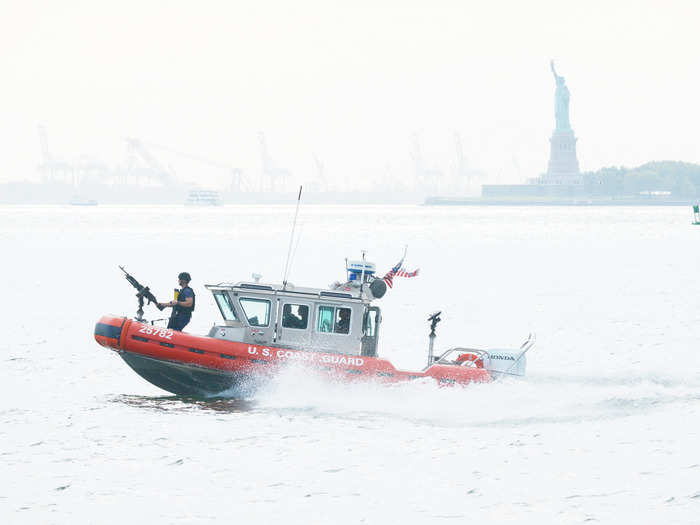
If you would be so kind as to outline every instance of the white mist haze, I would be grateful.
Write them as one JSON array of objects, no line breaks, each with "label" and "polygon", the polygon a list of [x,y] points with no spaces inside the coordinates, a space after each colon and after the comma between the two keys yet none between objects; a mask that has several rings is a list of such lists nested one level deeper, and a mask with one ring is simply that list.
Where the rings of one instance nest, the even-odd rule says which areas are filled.
[{"label": "white mist haze", "polygon": [[[264,132],[271,158],[300,182],[315,175],[314,154],[323,164],[326,178],[343,189],[372,189],[381,180],[393,185],[414,172],[411,156],[414,133],[419,137],[425,164],[450,174],[455,162],[453,133],[460,133],[468,168],[484,170],[490,183],[514,182],[537,176],[546,169],[553,116],[554,81],[548,66],[552,58],[571,91],[571,121],[578,140],[578,157],[583,171],[610,165],[638,165],[651,160],[700,161],[696,123],[700,120],[697,27],[700,9],[695,2],[421,2],[355,2],[351,4],[320,2],[75,2],[3,2],[0,6],[0,70],[3,78],[0,102],[0,130],[4,146],[0,162],[0,182],[24,179],[37,180],[40,152],[37,125],[46,125],[50,153],[69,162],[87,156],[111,166],[124,165],[127,136],[242,169],[245,178],[256,181],[261,171],[259,132]],[[156,148],[152,152],[183,181],[203,180],[211,184],[229,184],[229,173]]]},{"label": "white mist haze", "polygon": [[[697,236],[688,207],[668,206],[342,206],[302,206],[297,227],[302,236],[289,278],[296,286],[320,286],[345,276],[344,257],[355,258],[363,247],[382,274],[395,264],[408,243],[407,267],[422,269],[416,279],[398,279],[377,305],[383,310],[378,354],[402,370],[419,370],[426,365],[430,312],[442,310],[435,347],[513,348],[533,332],[538,344],[527,354],[527,377],[455,388],[420,381],[382,386],[364,382],[334,383],[288,369],[254,398],[201,400],[169,395],[140,377],[114,352],[98,346],[91,335],[101,314],[133,315],[138,305],[133,290],[116,265],[121,264],[161,299],[171,295],[179,271],[190,271],[198,303],[187,332],[204,335],[222,315],[204,284],[246,279],[256,271],[265,283],[282,280],[294,206],[99,206],[93,207],[55,206],[0,206],[0,237],[5,256],[6,319],[0,349],[3,379],[0,383],[0,470],[7,481],[0,490],[0,523],[267,523],[408,524],[482,523],[552,525],[576,523],[698,525],[699,490],[700,353],[698,349]],[[144,305],[147,318],[164,317],[153,305]]]}]

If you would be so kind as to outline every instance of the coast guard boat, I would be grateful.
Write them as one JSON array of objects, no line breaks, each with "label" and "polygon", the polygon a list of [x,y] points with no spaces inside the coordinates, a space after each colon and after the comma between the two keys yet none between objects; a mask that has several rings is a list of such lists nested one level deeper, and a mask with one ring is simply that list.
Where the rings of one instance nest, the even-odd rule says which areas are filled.
[{"label": "coast guard boat", "polygon": [[431,315],[427,366],[419,371],[401,371],[378,354],[382,317],[380,308],[373,303],[386,293],[386,282],[375,276],[375,264],[363,260],[346,262],[347,282],[335,284],[326,289],[298,287],[289,283],[269,284],[260,282],[260,276],[254,275],[254,281],[207,285],[223,318],[214,323],[207,335],[196,335],[162,328],[143,318],[143,299],[157,302],[147,287],[143,287],[127,274],[127,279],[138,289],[139,307],[136,318],[104,316],[95,324],[94,337],[99,344],[116,351],[133,370],[149,382],[173,394],[189,396],[248,396],[282,369],[290,365],[302,367],[304,373],[325,375],[336,380],[395,382],[430,378],[441,384],[464,384],[490,381],[501,375],[525,375],[527,351],[535,344],[531,335],[519,349],[496,349],[452,348],[437,356],[433,352],[436,325],[440,320],[440,311]]}]

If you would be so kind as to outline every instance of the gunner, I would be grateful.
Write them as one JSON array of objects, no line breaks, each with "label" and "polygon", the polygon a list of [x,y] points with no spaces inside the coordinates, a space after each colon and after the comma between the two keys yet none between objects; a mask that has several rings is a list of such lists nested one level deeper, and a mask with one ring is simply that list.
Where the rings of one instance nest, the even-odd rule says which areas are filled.
[{"label": "gunner", "polygon": [[183,272],[178,275],[178,280],[181,290],[176,293],[176,299],[167,303],[158,303],[163,307],[173,307],[173,311],[170,318],[167,328],[172,330],[181,331],[190,322],[192,313],[195,307],[195,295],[193,291],[189,286],[191,279],[189,272]]}]

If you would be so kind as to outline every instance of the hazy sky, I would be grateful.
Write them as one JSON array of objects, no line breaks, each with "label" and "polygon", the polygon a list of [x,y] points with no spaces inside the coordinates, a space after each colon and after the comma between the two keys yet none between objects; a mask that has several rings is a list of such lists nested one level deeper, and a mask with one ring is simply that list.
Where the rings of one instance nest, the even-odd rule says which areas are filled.
[{"label": "hazy sky", "polygon": [[[492,181],[504,182],[533,177],[546,169],[552,128],[554,83],[548,64],[553,57],[571,92],[571,122],[577,136],[580,167],[587,171],[608,165],[637,165],[647,161],[668,159],[700,162],[699,45],[700,3],[664,1],[479,1],[234,2],[63,1],[57,2],[0,1],[1,135],[0,180],[35,178],[40,157],[37,124],[46,125],[51,153],[68,161],[86,155],[113,165],[125,163],[125,138],[130,136],[238,167],[251,179],[260,173],[259,131],[264,131],[274,161],[303,179],[314,173],[313,154],[323,161],[328,176],[335,180],[399,178],[412,172],[412,136],[418,133],[426,163],[448,172],[454,162],[453,132],[460,132],[469,165],[487,171]],[[227,179],[226,171],[209,169],[155,148],[152,153],[188,181],[202,173]]]}]

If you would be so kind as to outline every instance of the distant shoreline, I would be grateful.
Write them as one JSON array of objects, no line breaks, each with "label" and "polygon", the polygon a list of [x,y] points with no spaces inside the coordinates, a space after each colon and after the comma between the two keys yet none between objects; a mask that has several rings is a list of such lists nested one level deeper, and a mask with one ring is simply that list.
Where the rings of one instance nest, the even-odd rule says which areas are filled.
[{"label": "distant shoreline", "polygon": [[[412,206],[429,207],[477,207],[481,206],[510,207],[602,207],[691,207],[693,202],[671,201],[648,202],[643,200],[609,201],[543,201],[471,200],[452,200],[440,202],[435,202],[430,198],[423,202],[381,202],[377,201],[367,202],[312,202],[304,203],[305,206],[327,206],[360,207],[364,206],[373,207],[381,206],[400,207]],[[191,210],[212,210],[237,207],[292,206],[296,203],[276,201],[278,202],[230,202],[219,205],[200,205],[194,206],[177,203],[147,203],[141,202],[123,203],[107,202],[88,206],[72,205],[68,203],[8,202],[0,202],[0,208],[21,207],[74,208],[89,212],[98,208],[138,207],[177,208],[181,207]]]},{"label": "distant shoreline", "polygon": [[643,199],[553,199],[549,200],[497,199],[485,199],[481,198],[465,199],[453,199],[434,197],[430,197],[425,199],[424,205],[429,206],[689,206],[694,205],[692,201],[683,200]]}]

